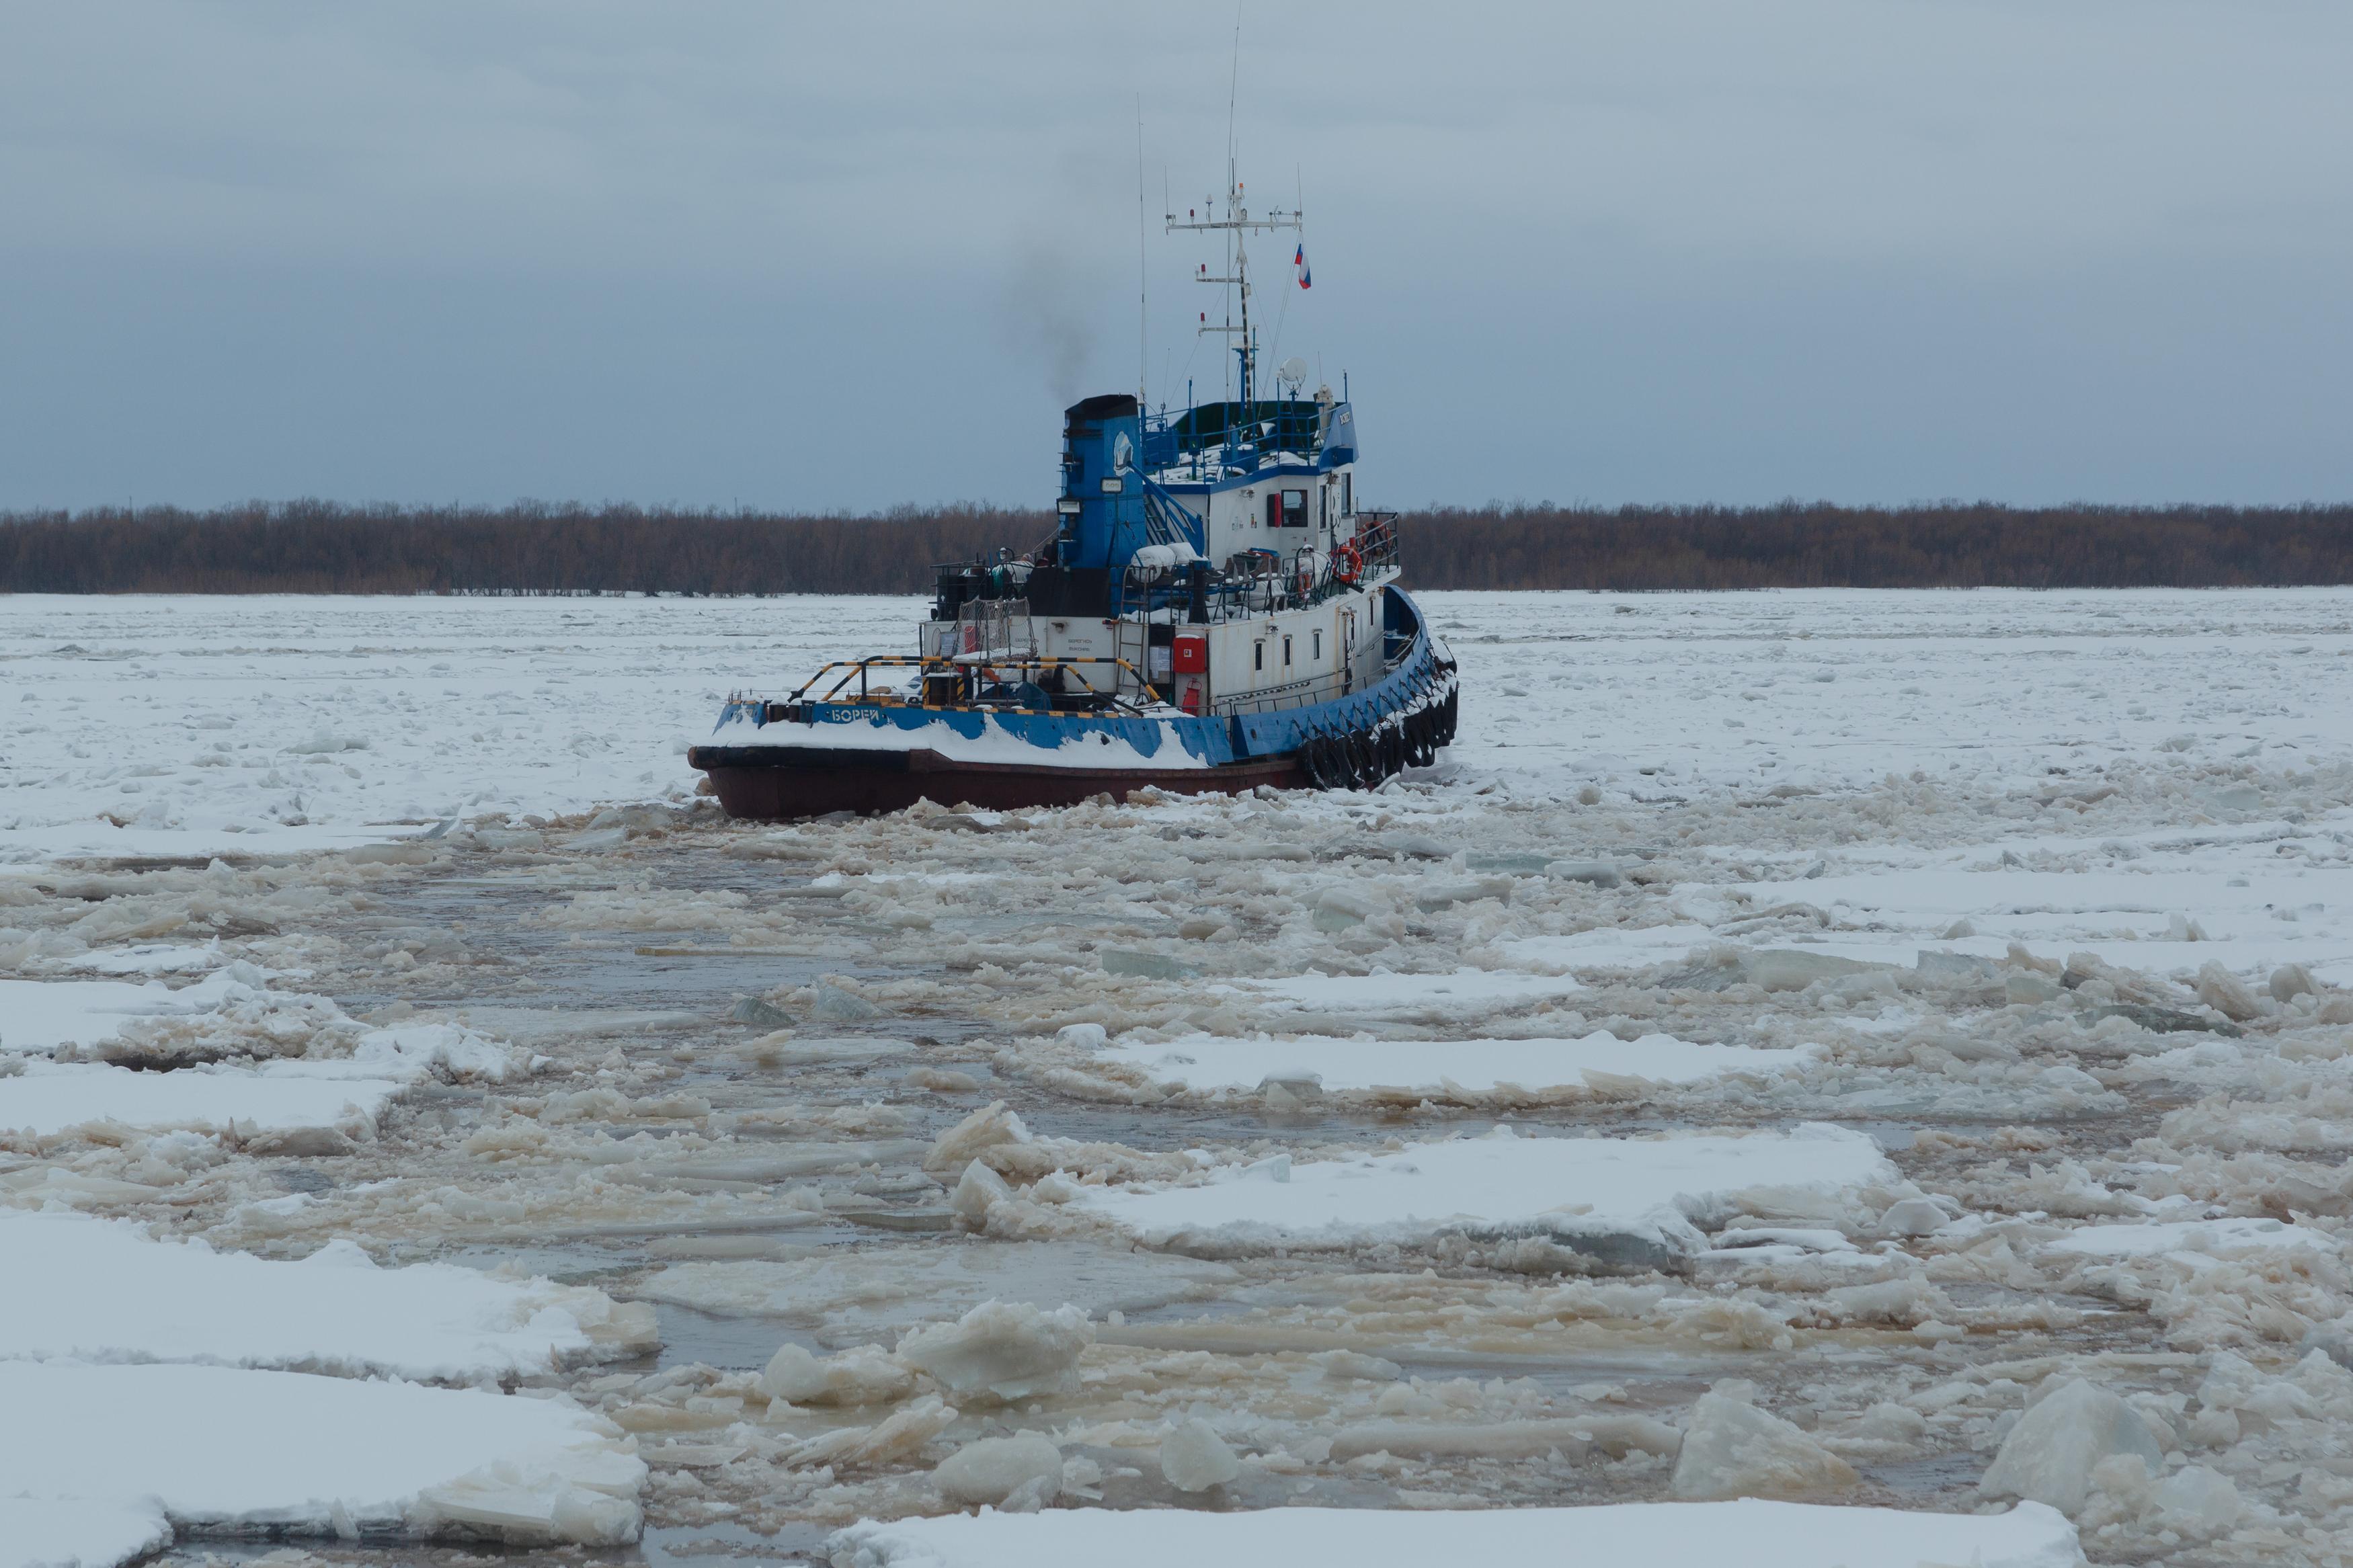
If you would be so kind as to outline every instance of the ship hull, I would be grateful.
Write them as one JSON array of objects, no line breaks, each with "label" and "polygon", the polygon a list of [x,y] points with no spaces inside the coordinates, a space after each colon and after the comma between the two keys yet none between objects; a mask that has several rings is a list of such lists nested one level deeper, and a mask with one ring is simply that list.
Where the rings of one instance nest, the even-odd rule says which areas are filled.
[{"label": "ship hull", "polygon": [[1408,766],[1428,766],[1453,735],[1458,694],[1454,661],[1406,595],[1389,586],[1381,591],[1383,626],[1400,650],[1383,678],[1367,687],[1315,702],[1251,713],[1205,715],[1176,711],[1105,713],[941,707],[872,700],[730,700],[711,741],[688,752],[730,816],[768,821],[902,809],[921,801],[997,809],[1063,806],[1150,788],[1180,795],[1238,794],[1259,787],[1373,788]]},{"label": "ship hull", "polygon": [[1147,786],[1172,794],[1240,793],[1257,787],[1294,788],[1305,782],[1297,758],[1275,757],[1201,768],[1075,768],[959,761],[925,749],[901,752],[774,745],[696,747],[690,752],[689,764],[706,773],[722,805],[733,819],[789,820],[840,812],[891,812],[922,802],[1002,810],[1074,805],[1106,794],[1115,801]]}]

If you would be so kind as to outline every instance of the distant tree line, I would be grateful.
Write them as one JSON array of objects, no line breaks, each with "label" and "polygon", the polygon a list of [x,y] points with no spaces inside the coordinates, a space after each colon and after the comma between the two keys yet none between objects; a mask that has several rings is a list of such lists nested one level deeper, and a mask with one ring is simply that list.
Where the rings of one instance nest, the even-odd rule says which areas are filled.
[{"label": "distant tree line", "polygon": [[[1052,534],[1049,511],[972,506],[903,508],[879,516],[776,514],[525,503],[501,509],[355,506],[308,500],[192,511],[171,508],[0,513],[0,591],[77,593],[904,593],[928,589],[931,566],[1004,544],[1027,552]],[[1768,507],[1429,508],[1398,520],[1408,583],[1427,588],[1625,590],[1976,586],[2074,587],[2298,585],[2353,583],[2353,506],[2133,508],[2083,505],[2032,509],[1952,502],[1881,509],[1789,502]]]}]

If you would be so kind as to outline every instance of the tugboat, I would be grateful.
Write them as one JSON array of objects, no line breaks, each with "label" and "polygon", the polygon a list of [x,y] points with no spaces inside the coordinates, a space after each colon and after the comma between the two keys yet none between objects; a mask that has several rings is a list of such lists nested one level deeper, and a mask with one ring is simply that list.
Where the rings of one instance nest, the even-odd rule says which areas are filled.
[{"label": "tugboat", "polygon": [[1066,410],[1056,534],[1028,556],[1006,551],[937,567],[934,604],[916,632],[916,650],[830,663],[786,698],[731,697],[710,742],[689,751],[731,817],[768,820],[902,808],[921,800],[1000,809],[1066,805],[1145,787],[1184,794],[1273,788],[1371,789],[1408,766],[1427,766],[1453,737],[1460,701],[1454,658],[1400,587],[1396,514],[1359,506],[1355,480],[1359,447],[1351,402],[1324,384],[1304,396],[1305,363],[1292,357],[1275,370],[1275,395],[1262,395],[1247,249],[1250,235],[1298,232],[1297,283],[1309,286],[1299,211],[1251,213],[1231,177],[1224,205],[1166,216],[1167,228],[1227,234],[1232,272],[1198,280],[1231,287],[1240,318],[1198,328],[1231,338],[1238,396],[1169,412],[1125,393],[1089,397]]}]

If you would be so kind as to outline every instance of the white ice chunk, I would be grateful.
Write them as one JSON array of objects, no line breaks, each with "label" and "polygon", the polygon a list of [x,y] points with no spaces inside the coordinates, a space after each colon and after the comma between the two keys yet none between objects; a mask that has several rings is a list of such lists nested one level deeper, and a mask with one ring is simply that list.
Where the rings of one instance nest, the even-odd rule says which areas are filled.
[{"label": "white ice chunk", "polygon": [[1578,992],[1583,984],[1572,977],[1487,971],[1465,967],[1445,973],[1396,973],[1384,971],[1364,975],[1335,975],[1317,973],[1277,979],[1240,981],[1238,987],[1268,999],[1284,1001],[1313,1011],[1382,1012],[1409,1009],[1418,1012],[1482,1009]]},{"label": "white ice chunk", "polygon": [[393,1068],[410,1078],[420,1078],[438,1069],[456,1079],[500,1082],[528,1071],[526,1055],[462,1026],[449,1024],[424,1024],[375,1030],[360,1037],[352,1055],[354,1061]]},{"label": "white ice chunk", "polygon": [[1881,1216],[1880,1228],[1888,1236],[1918,1237],[1932,1235],[1952,1222],[1952,1216],[1930,1198],[1906,1198],[1890,1205]]},{"label": "white ice chunk", "polygon": [[1987,1496],[2028,1498],[2072,1514],[2083,1508],[2093,1468],[2112,1455],[2137,1455],[2154,1475],[2163,1469],[2164,1451],[2142,1417],[2116,1395],[2079,1377],[2046,1395],[2021,1416],[1981,1480],[1980,1489]]},{"label": "white ice chunk", "polygon": [[938,1466],[934,1473],[934,1484],[944,1498],[960,1504],[1000,1504],[1024,1488],[1036,1487],[1049,1499],[1060,1490],[1063,1461],[1055,1443],[1039,1433],[1028,1432],[1010,1436],[981,1439],[965,1445]]},{"label": "white ice chunk", "polygon": [[2237,1523],[2244,1510],[2244,1503],[2232,1480],[2205,1466],[2190,1466],[2157,1482],[2151,1494],[2158,1525],[2202,1540],[2220,1534]]},{"label": "white ice chunk", "polygon": [[1057,1510],[1030,1514],[987,1513],[861,1523],[829,1536],[825,1547],[836,1568],[1299,1568],[1302,1564],[1345,1563],[1353,1568],[1419,1568],[1433,1563],[1479,1563],[1490,1568],[1535,1568],[1565,1561],[1641,1564],[1643,1568],[1918,1568],[1925,1563],[1970,1563],[1975,1568],[2079,1568],[2084,1562],[2072,1524],[2052,1509],[2027,1502],[2004,1514],[1967,1515],[1748,1500],[1726,1502],[1631,1504],[1455,1511],[1287,1507],[1250,1511]]},{"label": "white ice chunk", "polygon": [[143,1071],[96,1063],[55,1063],[35,1058],[19,1076],[0,1078],[0,1129],[49,1134],[93,1122],[112,1121],[136,1130],[227,1131],[231,1126],[265,1131],[332,1127],[353,1131],[375,1125],[385,1107],[408,1085],[388,1078],[355,1076],[349,1062],[275,1059],[248,1067],[212,1064],[167,1071]]},{"label": "white ice chunk", "polygon": [[860,1346],[821,1360],[799,1344],[786,1342],[775,1352],[759,1379],[759,1391],[770,1398],[798,1405],[823,1405],[856,1406],[897,1401],[913,1391],[914,1378],[909,1369],[875,1346]]},{"label": "white ice chunk", "polygon": [[221,1365],[310,1369],[454,1382],[550,1370],[561,1360],[633,1352],[654,1342],[650,1308],[617,1305],[594,1288],[506,1280],[446,1263],[379,1269],[352,1242],[335,1241],[299,1264],[214,1251],[204,1244],[152,1241],[138,1225],[60,1213],[0,1210],[0,1253],[8,1277],[31,1287],[0,1289],[0,1358],[74,1358],[92,1362],[185,1362]]},{"label": "white ice chunk", "polygon": [[615,1430],[566,1399],[522,1397],[389,1382],[193,1365],[92,1366],[67,1363],[0,1362],[0,1475],[11,1490],[26,1497],[83,1500],[111,1510],[152,1499],[181,1527],[273,1526],[324,1533],[340,1520],[360,1528],[430,1528],[488,1515],[520,1534],[598,1544],[635,1540],[645,1468]]},{"label": "white ice chunk", "polygon": [[989,1210],[995,1204],[1011,1196],[1010,1187],[1001,1176],[976,1159],[967,1164],[950,1194],[950,1205],[959,1218],[976,1228],[985,1224]]},{"label": "white ice chunk", "polygon": [[111,1501],[90,1499],[50,1500],[0,1497],[0,1568],[111,1568],[171,1545],[174,1533],[162,1509],[148,1500]]},{"label": "white ice chunk", "polygon": [[2237,1217],[2223,1219],[2087,1226],[2072,1231],[2044,1245],[2047,1252],[2104,1258],[2124,1258],[2181,1254],[2222,1255],[2247,1251],[2307,1249],[2336,1251],[2341,1244],[2337,1237],[2326,1232],[2270,1218]]},{"label": "white ice chunk", "polygon": [[954,1323],[927,1325],[904,1335],[897,1348],[899,1359],[924,1373],[959,1398],[987,1397],[1008,1402],[1067,1389],[1075,1384],[1077,1359],[1094,1339],[1086,1313],[1068,1303],[1049,1312],[1026,1302],[991,1301],[973,1309]]},{"label": "white ice chunk", "polygon": [[1164,1478],[1180,1492],[1197,1493],[1235,1479],[1240,1473],[1240,1458],[1207,1421],[1195,1417],[1180,1423],[1161,1440],[1160,1465]]},{"label": "white ice chunk", "polygon": [[1251,1180],[1239,1165],[1219,1168],[1201,1184],[1078,1188],[1071,1205],[1097,1213],[1154,1246],[1217,1244],[1237,1247],[1284,1246],[1346,1247],[1419,1241],[1445,1232],[1491,1237],[1550,1237],[1616,1261],[1654,1265],[1706,1249],[1693,1218],[1736,1209],[1745,1194],[1780,1201],[1802,1193],[1809,1203],[1839,1204],[1857,1188],[1895,1184],[1896,1175],[1868,1135],[1811,1123],[1792,1132],[1653,1139],[1479,1137],[1414,1145],[1396,1153],[1295,1164],[1283,1184]]},{"label": "white ice chunk", "polygon": [[203,944],[135,943],[126,947],[96,950],[68,960],[67,968],[108,975],[164,975],[219,969],[224,957],[217,938]]},{"label": "white ice chunk", "polygon": [[1802,1430],[1729,1393],[1711,1391],[1696,1400],[1673,1474],[1672,1488],[1676,1498],[1695,1500],[1752,1497],[1805,1497],[1840,1492],[1858,1484],[1856,1472]]},{"label": "white ice chunk", "polygon": [[997,1100],[975,1111],[940,1134],[923,1163],[927,1171],[957,1170],[988,1149],[1008,1143],[1028,1143],[1032,1138],[1018,1114],[1008,1110],[1005,1101]]},{"label": "white ice chunk", "polygon": [[0,1051],[46,1053],[69,1041],[87,1047],[112,1038],[132,1019],[192,1016],[217,1010],[224,1003],[250,994],[261,984],[262,972],[242,963],[218,970],[193,984],[174,988],[155,980],[142,984],[112,980],[54,982],[0,978]]},{"label": "white ice chunk", "polygon": [[1385,1088],[1437,1091],[1441,1084],[1482,1093],[1506,1084],[1532,1091],[1601,1085],[1617,1080],[1679,1085],[1732,1074],[1774,1075],[1794,1069],[1821,1056],[1818,1046],[1775,1048],[1700,1044],[1657,1033],[1628,1042],[1602,1030],[1577,1038],[1436,1041],[1349,1039],[1312,1037],[1281,1040],[1189,1036],[1160,1045],[1114,1045],[1103,1053],[1106,1058],[1136,1068],[1161,1084],[1181,1083],[1192,1089],[1255,1089],[1266,1082],[1318,1081],[1326,1091],[1359,1091]]}]

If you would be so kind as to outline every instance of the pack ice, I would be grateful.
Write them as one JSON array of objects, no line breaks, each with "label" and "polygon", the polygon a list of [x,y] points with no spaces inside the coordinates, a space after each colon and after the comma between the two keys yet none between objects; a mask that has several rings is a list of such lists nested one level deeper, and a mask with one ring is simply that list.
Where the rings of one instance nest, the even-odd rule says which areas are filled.
[{"label": "pack ice", "polygon": [[[0,864],[0,1332],[2,1539],[103,1560],[212,1530],[376,1533],[585,1543],[645,1522],[748,1551],[821,1539],[853,1561],[1552,1559],[1564,1550],[1675,1562],[1922,1562],[2334,1564],[2351,1559],[2353,979],[2341,889],[2353,865],[2353,593],[1427,595],[1466,685],[1458,745],[1373,794],[1105,798],[1071,808],[726,824],[680,759],[724,694],[897,639],[906,601],[0,599],[13,720]],[[136,724],[109,721],[127,670],[146,698]],[[288,1431],[355,1436],[289,1453]]]}]

